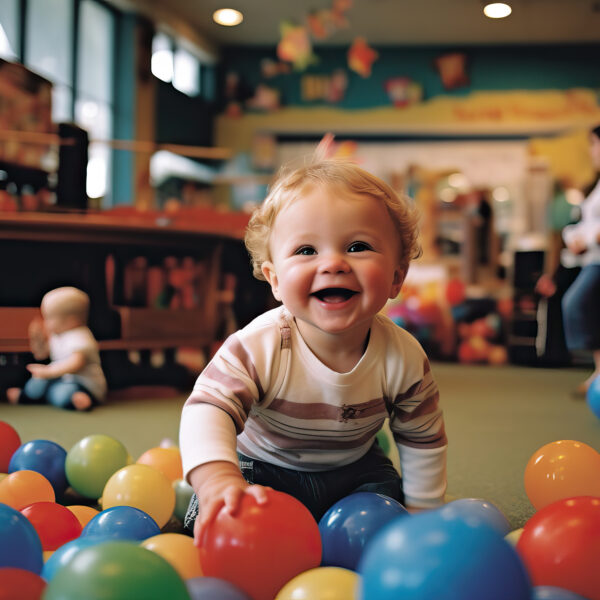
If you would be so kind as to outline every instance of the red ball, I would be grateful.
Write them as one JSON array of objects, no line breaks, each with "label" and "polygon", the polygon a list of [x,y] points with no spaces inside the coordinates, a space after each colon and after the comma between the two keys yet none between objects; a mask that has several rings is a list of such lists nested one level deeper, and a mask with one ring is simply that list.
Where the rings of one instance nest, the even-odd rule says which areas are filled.
[{"label": "red ball", "polygon": [[556,501],[544,507],[526,522],[516,547],[525,564],[535,586],[553,586],[570,590],[590,600],[600,600],[600,571],[598,564],[600,557],[600,498],[585,496]]},{"label": "red ball", "polygon": [[0,421],[0,473],[8,473],[8,469],[10,460],[15,451],[20,447],[21,443],[20,437],[14,428],[4,421]]},{"label": "red ball", "polygon": [[306,507],[290,495],[267,489],[268,503],[259,506],[252,495],[244,494],[240,509],[233,515],[222,509],[214,520],[206,527],[199,551],[203,575],[221,578],[231,582],[247,593],[254,600],[272,600],[283,585],[300,573],[320,565],[322,548],[318,525]]},{"label": "red ball", "polygon": [[20,511],[33,525],[40,539],[43,551],[55,550],[64,544],[78,537],[81,533],[82,527],[76,516],[66,507],[56,503],[50,502],[37,502],[27,506]]},{"label": "red ball", "polygon": [[40,600],[46,587],[46,583],[42,577],[35,573],[24,569],[9,567],[4,568],[0,568],[0,600]]}]

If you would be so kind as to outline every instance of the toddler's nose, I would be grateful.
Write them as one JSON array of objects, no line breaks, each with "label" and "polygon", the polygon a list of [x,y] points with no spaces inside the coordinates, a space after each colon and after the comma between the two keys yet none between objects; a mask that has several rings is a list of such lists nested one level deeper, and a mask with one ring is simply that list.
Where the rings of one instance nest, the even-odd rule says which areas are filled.
[{"label": "toddler's nose", "polygon": [[323,256],[320,266],[321,273],[346,273],[350,272],[350,266],[343,255],[339,253],[330,253]]}]

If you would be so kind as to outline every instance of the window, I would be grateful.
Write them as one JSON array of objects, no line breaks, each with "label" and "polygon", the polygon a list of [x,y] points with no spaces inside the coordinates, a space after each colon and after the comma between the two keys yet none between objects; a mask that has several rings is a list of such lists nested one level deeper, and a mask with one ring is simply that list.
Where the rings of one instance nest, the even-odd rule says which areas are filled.
[{"label": "window", "polygon": [[[86,130],[91,140],[108,140],[112,138],[113,126],[113,90],[114,30],[115,26],[113,14],[108,9],[92,0],[81,0],[78,31],[77,66],[77,88],[75,104],[75,122]],[[88,151],[87,184],[87,193],[90,198],[99,198],[106,197],[112,170],[111,159],[112,154],[109,146],[99,141],[90,143]]]},{"label": "window", "polygon": [[171,83],[176,89],[189,96],[198,96],[201,91],[200,81],[201,69],[200,60],[191,52],[175,43],[167,34],[160,32],[153,37],[151,68],[153,75],[164,82]]},{"label": "window", "polygon": [[25,65],[53,82],[52,109],[52,117],[55,122],[72,120],[73,74],[72,37],[64,32],[73,31],[73,0],[28,0],[27,5],[25,35]]},{"label": "window", "polygon": [[0,57],[9,60],[17,60],[19,51],[19,7],[18,0],[2,0],[0,3]]}]

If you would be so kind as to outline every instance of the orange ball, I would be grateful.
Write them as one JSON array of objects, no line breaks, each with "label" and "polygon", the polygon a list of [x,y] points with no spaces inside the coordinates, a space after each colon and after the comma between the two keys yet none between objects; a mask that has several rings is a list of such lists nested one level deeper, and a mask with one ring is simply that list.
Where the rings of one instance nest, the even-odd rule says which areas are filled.
[{"label": "orange ball", "polygon": [[141,455],[136,462],[139,464],[144,464],[153,467],[161,472],[172,482],[183,478],[182,464],[180,450],[176,447],[156,447],[148,450]]},{"label": "orange ball", "polygon": [[16,510],[20,510],[26,506],[36,502],[55,502],[55,496],[54,490],[48,479],[38,472],[29,470],[20,470],[10,474],[0,481],[0,502],[8,505]]},{"label": "orange ball", "polygon": [[203,574],[200,563],[199,554],[192,537],[177,533],[163,533],[148,538],[141,542],[142,546],[158,554],[173,566],[184,580],[202,576]]},{"label": "orange ball", "polygon": [[82,528],[86,526],[89,521],[100,512],[90,506],[82,505],[70,505],[65,507],[73,513],[78,520],[82,527]]},{"label": "orange ball", "polygon": [[545,445],[536,451],[529,460],[525,469],[524,482],[527,495],[532,505],[538,510],[556,501],[577,496],[587,496],[600,497],[600,454],[590,446],[582,442],[570,440],[560,440]]}]

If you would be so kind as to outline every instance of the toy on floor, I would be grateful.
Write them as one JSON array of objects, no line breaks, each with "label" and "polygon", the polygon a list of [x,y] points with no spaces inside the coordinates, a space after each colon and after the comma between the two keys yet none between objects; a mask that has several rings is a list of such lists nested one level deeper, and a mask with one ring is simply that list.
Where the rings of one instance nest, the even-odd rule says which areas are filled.
[{"label": "toy on floor", "polygon": [[81,537],[93,537],[135,541],[142,541],[160,533],[160,528],[154,519],[146,512],[128,505],[123,505],[106,508],[89,521],[81,533]]},{"label": "toy on floor", "polygon": [[479,519],[473,518],[466,519],[436,510],[393,520],[372,539],[359,564],[358,571],[362,578],[359,597],[367,599],[388,600],[432,600],[440,598],[447,600],[531,600],[531,587],[527,573],[516,551],[495,530]]},{"label": "toy on floor", "polygon": [[21,444],[21,438],[13,427],[4,421],[0,421],[0,473],[7,473],[10,460],[14,453]]},{"label": "toy on floor", "polygon": [[258,505],[253,497],[247,494],[243,497],[240,510],[234,516],[221,509],[214,521],[208,524],[199,549],[202,568],[205,575],[222,578],[234,584],[244,591],[254,600],[272,600],[283,585],[295,576],[309,569],[319,566],[322,554],[321,539],[318,526],[308,509],[292,496],[268,489],[268,504]]},{"label": "toy on floor", "polygon": [[22,470],[11,473],[0,482],[0,502],[9,506],[16,510],[20,510],[28,505],[38,502],[54,502],[56,497],[51,483],[41,474],[35,471],[27,470]]},{"label": "toy on floor", "polygon": [[25,507],[20,511],[31,523],[34,527],[41,541],[43,551],[53,551],[68,542],[78,537],[82,531],[81,525],[75,515],[64,506],[55,502],[36,502]]},{"label": "toy on floor", "polygon": [[213,600],[217,598],[220,600],[252,600],[245,593],[236,586],[229,582],[218,578],[203,576],[187,580],[186,584],[192,600]]},{"label": "toy on floor", "polygon": [[586,395],[586,400],[588,406],[592,412],[596,417],[600,418],[600,376],[596,376],[589,386]]},{"label": "toy on floor", "polygon": [[8,505],[0,503],[0,567],[14,567],[24,569],[37,574],[41,573],[43,562],[43,553],[40,539],[34,527],[28,519],[18,511]]},{"label": "toy on floor", "polygon": [[598,569],[598,558],[600,551],[600,498],[581,496],[557,501],[544,507],[526,522],[523,533],[517,544],[517,550],[521,556],[535,585],[547,585],[560,587],[581,595],[588,600],[600,600],[600,569]]},{"label": "toy on floor", "polygon": [[538,449],[530,458],[525,469],[524,480],[525,490],[532,505],[538,510],[556,501],[577,496],[591,496],[600,497],[600,453],[585,443],[572,440],[559,440],[545,445]]},{"label": "toy on floor", "polygon": [[298,575],[288,582],[278,593],[275,600],[285,600],[316,599],[321,598],[329,600],[355,600],[359,581],[359,575],[351,570],[338,567],[324,566],[306,571]]},{"label": "toy on floor", "polygon": [[46,587],[46,581],[33,572],[17,568],[0,568],[0,600],[37,600],[41,598]]},{"label": "toy on floor", "polygon": [[466,520],[475,518],[482,521],[498,532],[501,536],[505,537],[510,531],[510,524],[502,512],[493,504],[485,500],[474,498],[463,498],[449,502],[439,510],[446,516],[463,518]]},{"label": "toy on floor", "polygon": [[180,533],[162,533],[145,539],[140,545],[160,555],[173,566],[184,580],[202,576],[202,571],[198,557],[198,552],[191,537]]},{"label": "toy on floor", "polygon": [[341,567],[355,571],[364,549],[372,537],[386,524],[402,515],[409,516],[408,512],[402,504],[384,495],[370,492],[357,492],[339,500],[325,513],[319,522],[319,529],[322,541],[323,555],[321,562],[322,566],[328,566]]}]

